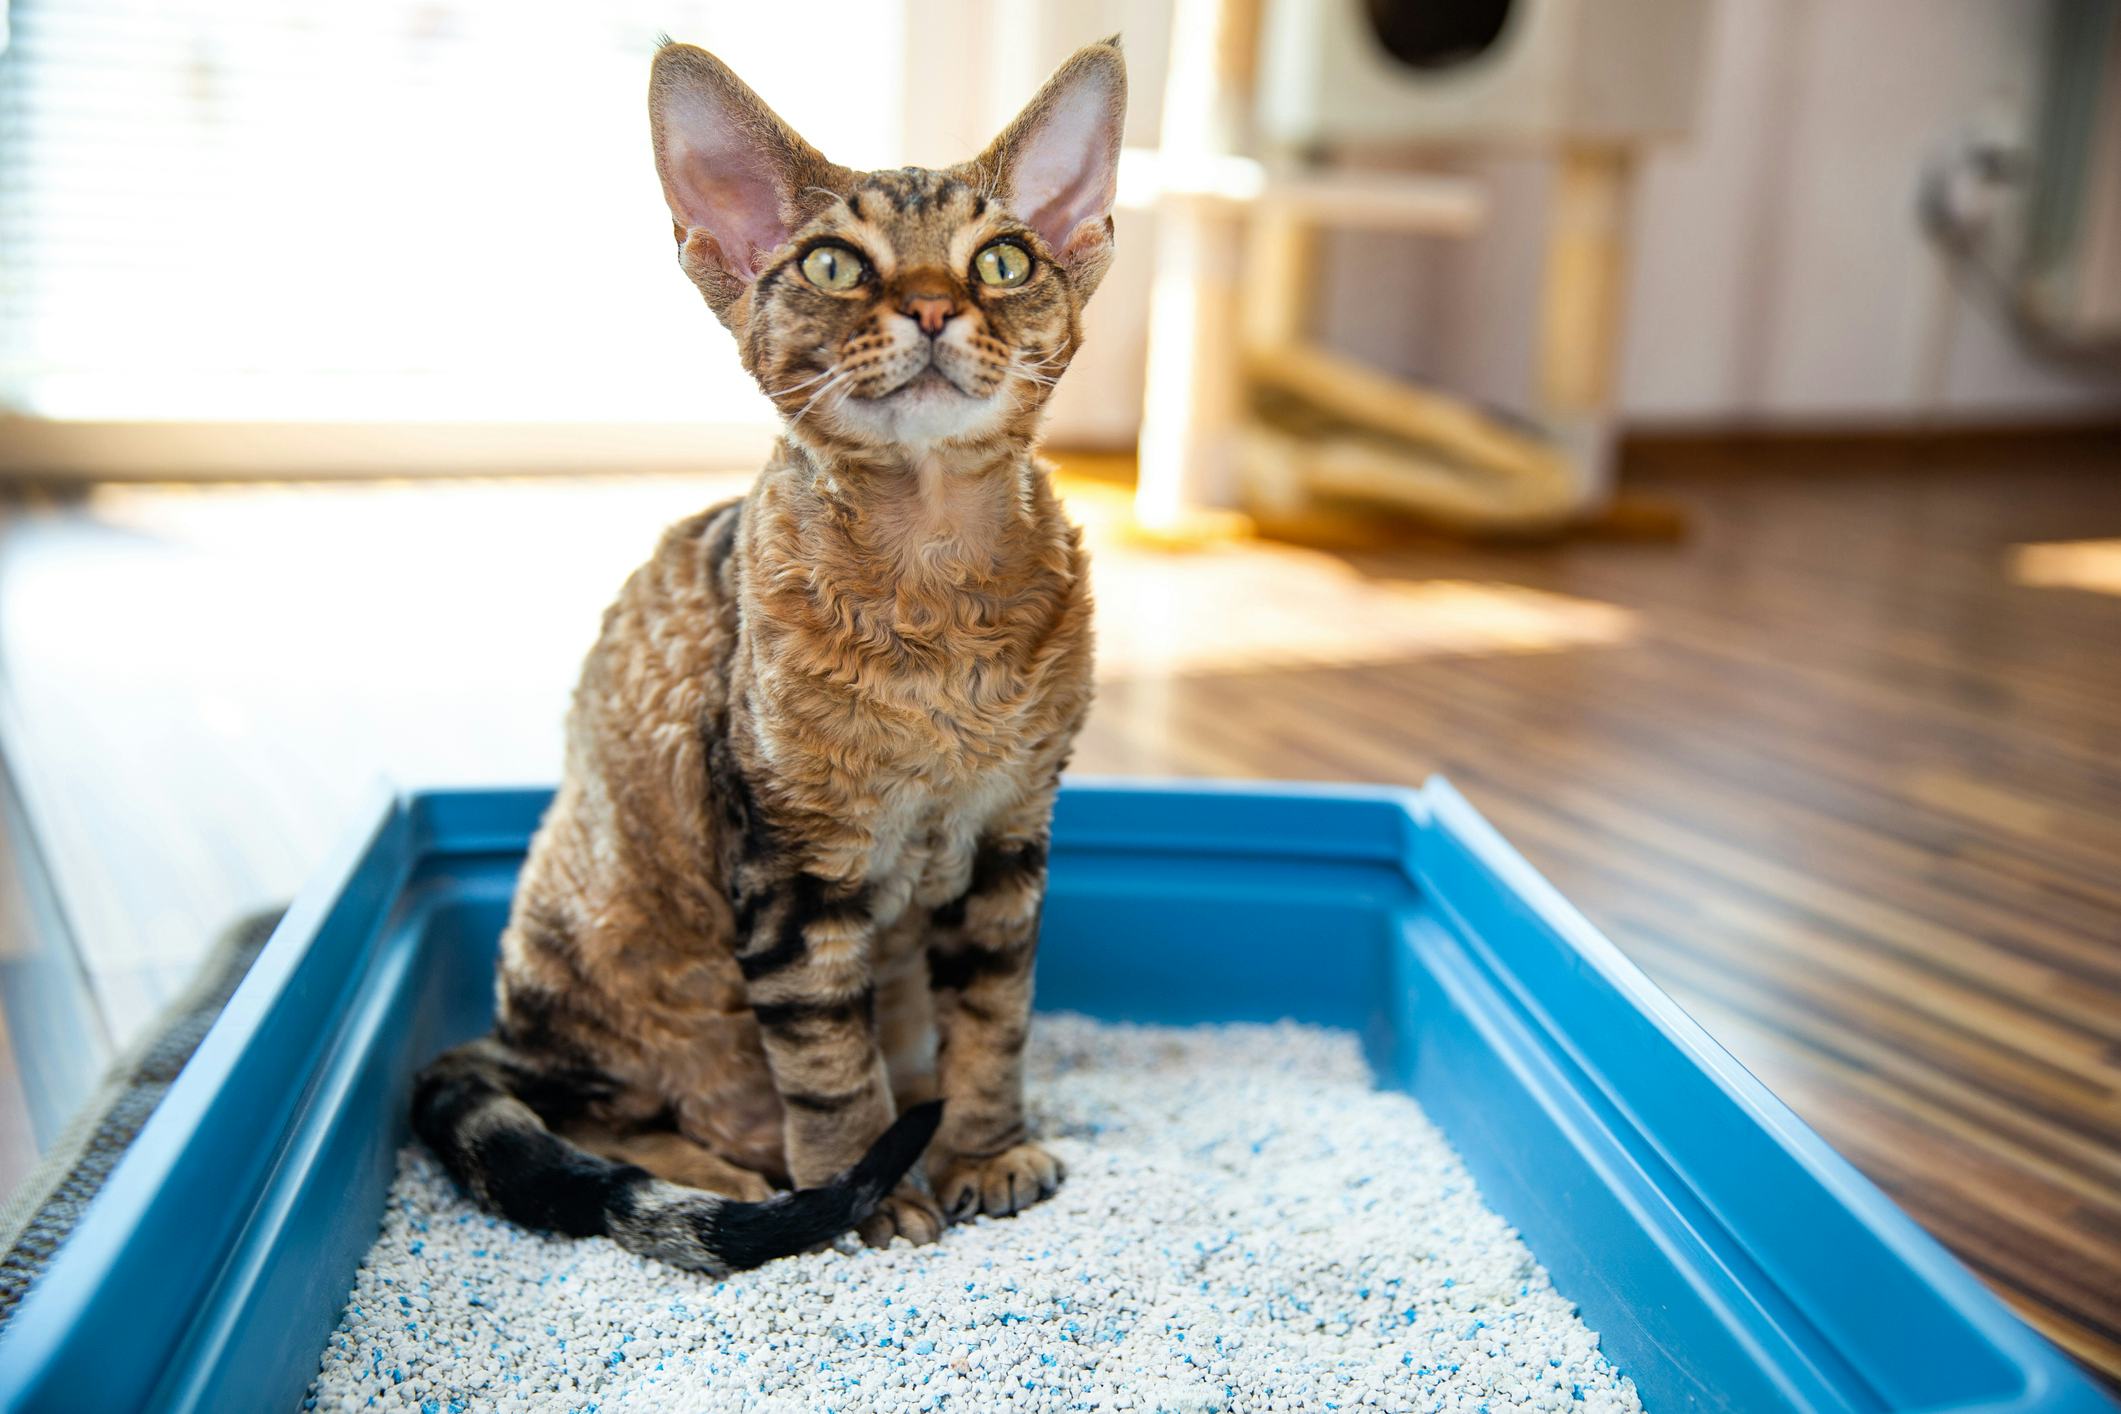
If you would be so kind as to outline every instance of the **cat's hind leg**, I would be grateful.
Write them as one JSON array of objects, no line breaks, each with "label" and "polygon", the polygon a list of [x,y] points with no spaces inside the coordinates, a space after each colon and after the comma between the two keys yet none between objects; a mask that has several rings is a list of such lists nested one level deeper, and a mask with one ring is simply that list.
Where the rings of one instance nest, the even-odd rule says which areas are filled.
[{"label": "cat's hind leg", "polygon": [[879,1039],[894,1100],[899,1112],[937,1097],[939,1090],[936,1065],[935,1017],[925,949],[927,922],[926,911],[910,910],[900,929],[910,937],[910,946],[901,953],[888,946],[883,951],[890,960],[879,979],[877,993]]}]

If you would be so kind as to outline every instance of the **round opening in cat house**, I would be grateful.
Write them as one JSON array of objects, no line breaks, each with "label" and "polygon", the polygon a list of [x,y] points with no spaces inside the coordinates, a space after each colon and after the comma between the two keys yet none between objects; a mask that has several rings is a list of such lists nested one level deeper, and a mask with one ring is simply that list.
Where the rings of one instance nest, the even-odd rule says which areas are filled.
[{"label": "round opening in cat house", "polygon": [[1512,0],[1365,0],[1365,8],[1375,39],[1393,58],[1420,71],[1437,71],[1469,62],[1491,49],[1505,33],[1514,5]]}]

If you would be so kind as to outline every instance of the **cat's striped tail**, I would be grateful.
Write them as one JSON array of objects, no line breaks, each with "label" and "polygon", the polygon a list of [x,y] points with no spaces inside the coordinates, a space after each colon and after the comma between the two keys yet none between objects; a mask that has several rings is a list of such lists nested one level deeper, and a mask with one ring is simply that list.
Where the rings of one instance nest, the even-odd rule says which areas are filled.
[{"label": "cat's striped tail", "polygon": [[749,1203],[658,1179],[640,1167],[591,1154],[553,1133],[519,1091],[530,1089],[489,1040],[458,1047],[432,1062],[415,1081],[412,1127],[457,1181],[490,1210],[528,1227],[578,1236],[607,1235],[626,1249],[714,1276],[811,1249],[844,1233],[866,1218],[919,1157],[940,1122],[941,1102],[921,1104],[901,1115],[856,1165],[821,1185]]}]

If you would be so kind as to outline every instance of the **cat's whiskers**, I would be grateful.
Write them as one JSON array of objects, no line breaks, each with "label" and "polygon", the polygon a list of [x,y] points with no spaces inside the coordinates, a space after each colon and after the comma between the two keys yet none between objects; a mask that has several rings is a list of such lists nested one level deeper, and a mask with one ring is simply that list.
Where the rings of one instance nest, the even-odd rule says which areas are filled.
[{"label": "cat's whiskers", "polygon": [[1025,359],[1020,354],[1014,356],[1013,366],[1020,368],[1042,372],[1051,371],[1056,374],[1065,369],[1068,359],[1056,350],[1054,353],[1039,359]]},{"label": "cat's whiskers", "polygon": [[1005,366],[1005,372],[1012,373],[1028,382],[1047,387],[1056,386],[1059,374],[1050,374],[1040,371],[1039,365],[1025,362],[1019,357],[1013,356]]},{"label": "cat's whiskers", "polygon": [[820,387],[791,419],[788,425],[791,429],[798,425],[806,414],[829,394],[845,391],[858,376],[861,369],[839,369]]},{"label": "cat's whiskers", "polygon": [[812,377],[779,389],[767,390],[767,397],[778,398],[802,391],[830,377],[837,371],[835,367],[829,367]]}]

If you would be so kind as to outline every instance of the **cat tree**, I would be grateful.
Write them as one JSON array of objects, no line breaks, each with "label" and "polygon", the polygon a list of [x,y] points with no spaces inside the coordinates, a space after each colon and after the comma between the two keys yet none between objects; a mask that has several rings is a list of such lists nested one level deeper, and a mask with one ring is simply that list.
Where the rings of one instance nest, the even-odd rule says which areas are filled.
[{"label": "cat tree", "polygon": [[[1386,504],[1468,531],[1549,531],[1599,507],[1607,489],[1631,179],[1640,147],[1685,125],[1703,28],[1700,0],[1603,0],[1594,18],[1582,0],[1458,5],[1474,32],[1491,18],[1487,48],[1474,58],[1428,71],[1406,66],[1382,48],[1396,7],[1386,0],[1177,0],[1159,149],[1127,154],[1121,200],[1155,210],[1158,226],[1136,517],[1149,532],[1182,535],[1232,504],[1280,517],[1324,498]],[[1461,176],[1335,171],[1295,156],[1339,141],[1534,146],[1555,156],[1537,334],[1536,404],[1527,419],[1504,418],[1449,393],[1407,382],[1330,351],[1312,337],[1306,321],[1318,234],[1352,227],[1466,237],[1482,229],[1487,208],[1479,182]],[[1441,7],[1431,0],[1416,21],[1429,25]]]}]

